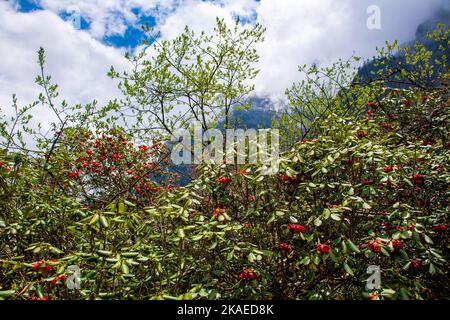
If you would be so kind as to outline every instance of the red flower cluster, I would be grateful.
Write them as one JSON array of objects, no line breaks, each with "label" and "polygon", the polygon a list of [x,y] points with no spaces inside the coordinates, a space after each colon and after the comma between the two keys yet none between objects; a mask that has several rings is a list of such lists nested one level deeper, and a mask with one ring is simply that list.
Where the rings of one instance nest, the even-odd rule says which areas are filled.
[{"label": "red flower cluster", "polygon": [[231,182],[232,180],[231,178],[222,176],[218,178],[218,182],[221,184],[227,184]]},{"label": "red flower cluster", "polygon": [[225,211],[225,209],[221,208],[215,208],[215,209],[213,213],[213,217],[217,219],[218,219],[220,215],[222,215]]},{"label": "red flower cluster", "polygon": [[36,261],[38,262],[34,262],[32,265],[33,267],[33,271],[36,271],[40,269],[42,264],[43,264],[43,261]]},{"label": "red flower cluster", "polygon": [[426,102],[430,100],[432,98],[429,96],[422,96],[421,99],[422,102]]},{"label": "red flower cluster", "polygon": [[377,242],[373,241],[375,240],[370,240],[367,245],[367,248],[372,251],[378,253],[382,252],[381,251],[380,247],[378,246]]},{"label": "red flower cluster", "polygon": [[[46,265],[44,260],[40,260],[42,261],[37,261],[32,264],[32,270],[34,271],[38,271],[42,268],[44,268],[45,271],[50,271],[54,268],[51,265],[47,264]],[[48,261],[55,262],[55,260],[54,260],[50,260]]]},{"label": "red flower cluster", "polygon": [[439,224],[435,226],[432,228],[436,231],[439,231],[444,232],[448,230],[448,226],[447,226],[443,224]]},{"label": "red flower cluster", "polygon": [[406,99],[403,101],[403,105],[407,107],[413,106],[412,105],[412,100],[408,99]]},{"label": "red flower cluster", "polygon": [[33,300],[39,300],[37,301],[42,300],[50,300],[49,296],[45,295],[41,298],[37,298],[34,294],[31,298]]},{"label": "red flower cluster", "polygon": [[423,264],[422,261],[413,259],[411,260],[410,261],[411,265],[415,270],[423,268]]},{"label": "red flower cluster", "polygon": [[279,250],[284,251],[290,251],[292,250],[292,246],[290,244],[286,243],[280,243],[279,246]]},{"label": "red flower cluster", "polygon": [[59,281],[62,283],[64,283],[66,279],[66,275],[64,274],[62,274],[57,276],[52,280],[51,284],[54,285]]},{"label": "red flower cluster", "polygon": [[238,171],[238,175],[239,174],[244,176],[248,174],[248,171],[245,169],[241,169],[243,170]]},{"label": "red flower cluster", "polygon": [[69,177],[72,178],[77,178],[80,174],[80,172],[78,171],[73,172],[69,173]]},{"label": "red flower cluster", "polygon": [[242,280],[249,281],[254,280],[258,280],[259,278],[257,274],[251,269],[247,269],[249,270],[244,270],[240,275],[240,279]]},{"label": "red flower cluster", "polygon": [[294,176],[296,177],[291,177],[287,175],[282,175],[281,178],[282,181],[285,182],[296,182],[300,181],[300,177]]},{"label": "red flower cluster", "polygon": [[424,183],[424,176],[420,174],[415,174],[411,176],[411,178],[416,184],[420,185]]},{"label": "red flower cluster", "polygon": [[320,243],[316,245],[316,251],[320,254],[330,254],[331,250],[329,246],[324,244],[320,244]]},{"label": "red flower cluster", "polygon": [[377,107],[378,105],[378,103],[376,102],[369,102],[367,106],[372,109]]},{"label": "red flower cluster", "polygon": [[368,137],[368,132],[358,132],[357,131],[356,136],[361,139],[362,138]]},{"label": "red flower cluster", "polygon": [[289,224],[288,226],[289,230],[295,233],[305,233],[307,229],[306,228],[304,225],[294,224]]},{"label": "red flower cluster", "polygon": [[391,172],[392,171],[392,167],[391,166],[387,166],[384,168],[384,172],[387,173]]},{"label": "red flower cluster", "polygon": [[387,129],[391,128],[391,124],[386,122],[385,122],[381,124],[382,127],[386,129]]},{"label": "red flower cluster", "polygon": [[393,240],[392,243],[393,248],[398,251],[402,250],[404,247],[404,243],[400,240]]},{"label": "red flower cluster", "polygon": [[128,137],[120,131],[112,129],[108,131],[98,131],[94,134],[91,132],[83,134],[79,137],[79,148],[82,153],[80,157],[73,163],[69,164],[68,171],[68,176],[73,179],[82,176],[88,178],[79,182],[86,184],[86,187],[94,189],[99,193],[110,186],[115,186],[120,185],[124,188],[133,188],[137,195],[141,196],[147,194],[151,197],[155,196],[150,191],[159,191],[157,185],[154,181],[162,181],[163,186],[168,188],[172,186],[171,182],[166,178],[179,178],[178,174],[167,171],[169,159],[165,157],[165,145],[160,142],[156,142],[151,146],[147,146],[143,145],[136,147],[130,141]]}]

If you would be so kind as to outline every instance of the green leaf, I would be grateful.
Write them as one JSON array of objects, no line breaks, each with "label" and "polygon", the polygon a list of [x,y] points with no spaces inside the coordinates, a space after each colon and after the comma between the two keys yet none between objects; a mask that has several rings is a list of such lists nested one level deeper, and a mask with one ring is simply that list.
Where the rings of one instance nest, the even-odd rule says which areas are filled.
[{"label": "green leaf", "polygon": [[364,202],[362,205],[363,209],[367,209],[368,210],[372,208],[368,203]]},{"label": "green leaf", "polygon": [[358,253],[360,253],[360,250],[351,240],[347,239],[347,243],[350,249],[355,252]]},{"label": "green leaf", "polygon": [[320,218],[316,218],[314,221],[314,225],[318,227],[322,224],[322,220]]},{"label": "green leaf", "polygon": [[354,272],[353,271],[345,261],[344,265],[343,265],[346,272],[351,275],[354,276]]},{"label": "green leaf", "polygon": [[333,213],[332,212],[331,217],[332,219],[336,221],[341,221],[341,216],[339,214]]},{"label": "green leaf", "polygon": [[401,234],[400,231],[395,232],[392,236],[392,239],[396,240],[399,239]]},{"label": "green leaf", "polygon": [[124,213],[126,210],[125,204],[123,202],[119,202],[118,207],[118,212],[120,213]]},{"label": "green leaf", "polygon": [[103,256],[108,257],[112,255],[112,252],[111,251],[103,250],[97,250],[97,253],[101,256]]},{"label": "green leaf", "polygon": [[425,242],[429,243],[427,244],[431,244],[435,243],[433,241],[428,235],[424,234],[423,234]]},{"label": "green leaf", "polygon": [[35,293],[37,298],[42,298],[44,297],[44,293],[43,288],[41,285],[38,285],[36,288]]},{"label": "green leaf", "polygon": [[386,252],[386,249],[381,247],[380,247],[380,250],[384,255],[389,257],[390,256],[387,250]]},{"label": "green leaf", "polygon": [[94,214],[89,223],[89,225],[93,225],[97,223],[99,219],[99,215],[98,214]]},{"label": "green leaf", "polygon": [[2,298],[9,297],[15,295],[16,291],[15,293],[15,290],[3,290],[5,291],[0,291],[0,297],[4,297]]},{"label": "green leaf", "polygon": [[121,267],[122,273],[125,274],[129,274],[129,268],[127,264],[123,261]]},{"label": "green leaf", "polygon": [[430,274],[434,274],[436,273],[436,269],[433,263],[430,263],[429,268],[429,270],[428,270]]},{"label": "green leaf", "polygon": [[100,222],[100,223],[103,227],[108,228],[109,225],[106,217],[102,215],[101,214],[99,218]]}]

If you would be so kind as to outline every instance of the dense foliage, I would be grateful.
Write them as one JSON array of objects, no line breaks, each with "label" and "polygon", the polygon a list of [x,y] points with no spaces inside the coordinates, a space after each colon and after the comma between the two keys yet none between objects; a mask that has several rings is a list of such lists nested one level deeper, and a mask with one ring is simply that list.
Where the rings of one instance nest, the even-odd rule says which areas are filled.
[{"label": "dense foliage", "polygon": [[[345,89],[353,100],[345,100],[353,112],[345,112],[343,96],[328,103],[337,107],[324,113],[327,102],[311,87],[294,86],[290,93],[300,90],[304,97],[312,97],[321,103],[320,116],[301,123],[308,137],[295,143],[279,160],[280,170],[274,175],[265,175],[263,166],[258,164],[244,166],[203,164],[195,168],[197,178],[185,187],[177,186],[178,175],[172,172],[165,144],[157,138],[140,144],[112,118],[104,118],[108,110],[118,110],[117,101],[100,112],[92,105],[69,108],[64,101],[59,112],[53,101],[57,98],[56,88],[43,73],[44,53],[38,55],[43,74],[36,80],[45,90],[38,102],[22,109],[15,106],[16,116],[1,123],[2,147],[0,154],[0,299],[232,299],[441,299],[449,297],[449,248],[448,235],[450,142],[448,69],[444,68],[439,77],[443,81],[438,87],[410,86],[402,90],[387,88],[383,79],[358,94],[358,86]],[[58,118],[48,138],[28,127],[27,111],[39,104],[57,111]],[[371,265],[381,266],[381,289],[366,289],[367,269]],[[81,286],[79,290],[70,290],[65,284],[75,265],[80,268]],[[24,136],[35,136],[35,149],[28,149]],[[434,35],[448,45],[448,32],[441,30]],[[181,37],[174,44],[191,39]],[[420,76],[410,69],[412,78]],[[294,122],[286,120],[284,129]]]}]

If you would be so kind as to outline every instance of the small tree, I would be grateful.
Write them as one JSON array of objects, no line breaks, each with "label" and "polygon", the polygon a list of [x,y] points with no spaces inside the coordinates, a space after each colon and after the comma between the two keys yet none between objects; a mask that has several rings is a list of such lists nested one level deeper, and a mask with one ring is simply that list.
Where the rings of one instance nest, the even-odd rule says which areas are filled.
[{"label": "small tree", "polygon": [[258,73],[254,66],[259,57],[254,46],[263,40],[264,28],[258,24],[251,27],[241,27],[238,19],[232,28],[227,27],[223,20],[218,19],[213,35],[208,35],[204,32],[197,35],[186,26],[184,32],[172,41],[167,40],[159,41],[153,38],[153,54],[148,56],[145,50],[133,57],[126,56],[133,66],[132,71],[121,75],[112,68],[109,74],[112,78],[120,78],[119,87],[127,98],[115,108],[126,120],[130,115],[133,120],[129,127],[134,132],[146,134],[152,133],[171,135],[175,129],[187,127],[193,121],[200,122],[204,130],[214,127],[218,119],[224,117],[226,126],[229,125],[230,114],[234,107],[245,104],[248,96],[255,88],[250,82]]}]

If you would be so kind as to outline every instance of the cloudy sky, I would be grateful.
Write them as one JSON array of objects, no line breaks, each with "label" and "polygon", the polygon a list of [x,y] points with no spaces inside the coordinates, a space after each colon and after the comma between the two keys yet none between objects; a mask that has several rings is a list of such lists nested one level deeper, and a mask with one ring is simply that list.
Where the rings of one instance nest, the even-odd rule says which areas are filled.
[{"label": "cloudy sky", "polygon": [[[213,0],[207,1],[191,0],[0,0],[0,106],[5,112],[9,107],[12,93],[17,93],[20,103],[25,104],[35,98],[38,91],[33,79],[38,72],[36,52],[40,45],[46,49],[48,71],[60,86],[61,96],[71,103],[85,103],[95,99],[103,103],[119,95],[116,84],[105,75],[112,64],[119,70],[129,68],[123,56],[126,51],[134,52],[144,38],[139,28],[143,24],[149,24],[159,30],[163,38],[172,38],[179,34],[186,24],[195,30],[210,30],[214,24],[216,15],[230,22],[238,16],[246,23],[260,22],[267,28],[266,41],[259,46],[261,72],[256,80],[257,94],[272,97],[281,97],[286,87],[299,78],[297,65],[316,63],[324,65],[341,58],[347,58],[353,54],[368,58],[374,55],[376,46],[382,46],[384,41],[397,39],[402,42],[413,39],[417,25],[434,14],[446,0]],[[381,11],[381,29],[369,30],[366,23],[368,18],[367,7],[377,5]],[[81,15],[80,26],[70,20],[74,13]]]}]

